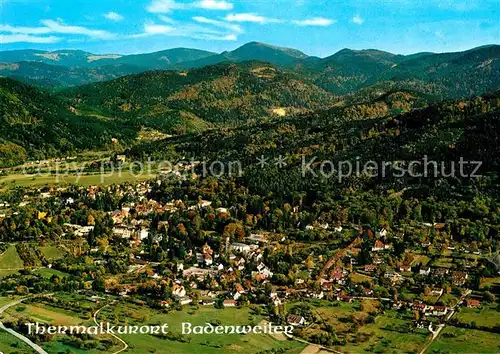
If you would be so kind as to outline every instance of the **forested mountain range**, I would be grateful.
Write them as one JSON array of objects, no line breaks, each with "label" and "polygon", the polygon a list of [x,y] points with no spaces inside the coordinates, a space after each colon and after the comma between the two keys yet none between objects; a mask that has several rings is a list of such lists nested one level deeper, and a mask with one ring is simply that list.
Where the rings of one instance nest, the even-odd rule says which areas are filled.
[{"label": "forested mountain range", "polygon": [[224,63],[187,72],[167,71],[152,71],[101,83],[86,85],[55,94],[6,78],[0,79],[0,112],[2,119],[2,140],[0,166],[15,165],[29,158],[41,159],[50,156],[65,155],[76,150],[102,148],[110,145],[113,138],[126,145],[134,142],[142,128],[148,128],[171,134],[181,134],[189,132],[199,132],[217,126],[236,126],[248,121],[259,120],[281,115],[309,111],[331,105],[336,101],[334,96],[311,83],[307,83],[266,63],[251,62],[239,64]]},{"label": "forested mountain range", "polygon": [[[181,156],[187,159],[204,160],[210,165],[210,161],[242,161],[243,173],[238,183],[248,186],[254,194],[269,195],[287,200],[294,199],[296,191],[303,191],[311,202],[342,191],[365,189],[382,191],[403,189],[408,198],[426,198],[434,196],[444,199],[471,198],[485,194],[498,196],[500,184],[500,91],[472,99],[455,101],[444,101],[427,105],[422,98],[409,92],[398,91],[387,94],[373,102],[343,107],[337,107],[313,113],[265,122],[260,122],[230,130],[212,130],[200,135],[188,134],[159,142],[138,145],[126,151],[129,156],[140,158],[150,156],[156,159],[173,159]],[[402,177],[394,166],[390,166],[382,173],[383,162],[401,162],[405,170],[409,171],[408,162],[417,161],[414,173],[424,173],[424,159],[438,163],[436,176],[433,164],[429,165],[427,176],[410,175],[407,171]],[[339,179],[338,163],[350,161],[354,173]],[[376,176],[363,172],[363,165],[369,161],[376,163]],[[465,161],[481,161],[480,165],[472,163],[464,166],[461,173],[458,164],[461,158]],[[280,168],[276,162],[280,156],[286,165]],[[267,160],[265,166],[260,165],[263,155]],[[356,173],[356,165],[359,161],[361,173]],[[472,172],[483,177],[477,178],[472,176]],[[349,170],[344,166],[343,174]]]},{"label": "forested mountain range", "polygon": [[10,63],[26,61],[71,67],[81,67],[92,68],[100,66],[122,64],[133,65],[144,70],[161,69],[166,69],[183,62],[188,61],[192,61],[215,55],[216,53],[196,49],[180,48],[175,48],[151,53],[130,55],[110,54],[95,54],[78,50],[62,50],[49,52],[38,50],[17,50],[0,52],[0,62],[6,63]]},{"label": "forested mountain range", "polygon": [[32,85],[51,90],[58,90],[74,86],[82,85],[91,82],[104,81],[136,73],[142,72],[143,70],[135,66],[123,64],[117,64],[90,68],[72,67],[27,61],[13,63],[0,63],[0,76],[12,78]]},{"label": "forested mountain range", "polygon": [[117,121],[100,119],[100,118],[82,115],[77,116],[69,110],[65,102],[50,94],[28,85],[6,78],[0,78],[0,166],[10,166],[22,163],[29,158],[36,159],[61,155],[65,156],[75,153],[75,151],[90,148],[101,148],[112,144],[112,138],[127,141],[135,140],[136,130]]},{"label": "forested mountain range", "polygon": [[[134,55],[96,54],[79,51],[64,50],[52,52],[25,50],[0,52],[0,75],[18,79],[28,83],[57,89],[110,79],[143,71],[172,69],[180,71],[228,62],[261,61],[269,63],[283,70],[290,71],[336,95],[346,95],[371,87],[387,89],[411,89],[426,93],[448,98],[470,97],[481,94],[498,86],[500,46],[490,45],[471,49],[463,52],[447,53],[419,53],[408,55],[399,55],[373,49],[363,50],[344,49],[326,58],[311,57],[295,49],[279,47],[257,42],[250,42],[234,50],[218,54],[194,49],[176,48],[158,52]],[[70,68],[66,71],[61,68],[51,68],[46,65],[52,65]],[[20,62],[30,62],[29,66]]]},{"label": "forested mountain range", "polygon": [[408,56],[396,55],[390,53],[374,50],[366,50],[356,51],[345,49],[327,58],[317,61],[304,64],[299,67],[301,73],[309,77],[319,86],[336,94],[343,95],[357,92],[358,90],[372,87],[376,89],[410,89],[444,98],[458,98],[476,96],[495,88],[499,86],[500,70],[500,46],[496,45],[476,48],[463,52],[438,54],[422,53]]},{"label": "forested mountain range", "polygon": [[[82,149],[106,148],[114,137],[125,147],[135,146],[140,131],[146,128],[188,139],[192,135],[201,143],[204,136],[212,136],[211,142],[225,154],[232,152],[231,146],[223,146],[233,134],[242,134],[237,140],[239,144],[248,140],[259,142],[248,146],[238,146],[235,151],[258,151],[266,146],[278,150],[280,146],[294,146],[305,139],[314,147],[337,135],[330,135],[331,124],[343,124],[335,128],[340,132],[352,132],[356,136],[363,134],[364,124],[380,124],[376,119],[397,119],[413,114],[421,114],[422,119],[432,119],[433,107],[447,106],[455,100],[466,107],[477,105],[472,98],[493,92],[500,87],[500,46],[485,46],[458,53],[420,53],[408,56],[397,55],[377,50],[344,50],[324,59],[309,57],[299,51],[252,42],[232,52],[223,53],[224,61],[212,65],[184,69],[143,71],[151,58],[146,55],[120,57],[131,61],[111,65],[91,67],[76,67],[63,55],[59,65],[30,61],[0,64],[0,72],[25,83],[3,78],[0,82],[0,111],[3,123],[0,165],[13,165],[28,159],[62,155]],[[169,62],[183,64],[222,58],[209,53],[182,49],[169,52]],[[272,135],[286,137],[289,128],[299,134],[285,144]],[[88,60],[88,53],[77,52],[74,61]],[[0,57],[15,60],[14,52],[3,52]],[[167,62],[164,53],[155,53],[156,61]],[[489,99],[484,114],[492,114],[492,103]],[[433,131],[431,136],[439,141],[447,140]],[[429,140],[418,145],[423,149],[433,145]],[[266,61],[242,61],[253,56]],[[464,130],[470,120],[457,123]],[[21,51],[25,59],[29,59],[29,51]],[[113,61],[118,59],[106,58],[93,61]],[[360,147],[349,145],[349,151],[354,151]],[[322,133],[318,136],[309,134],[315,130]],[[340,146],[333,146],[331,151],[338,152]],[[437,125],[428,126],[429,131],[436,129]],[[54,60],[45,54],[44,60]]]},{"label": "forested mountain range", "polygon": [[102,83],[91,84],[64,91],[60,94],[72,100],[77,109],[98,109],[100,113],[130,120],[163,120],[173,112],[180,111],[186,112],[206,122],[232,125],[251,120],[256,120],[275,115],[283,115],[308,110],[314,110],[334,104],[337,100],[334,95],[309,82],[303,80],[298,76],[265,63],[257,62],[245,62],[240,64],[222,63],[184,72],[170,71],[152,71],[136,75],[128,76]]},{"label": "forested mountain range", "polygon": [[290,48],[280,47],[258,42],[250,42],[232,51],[227,51],[220,54],[207,57],[192,61],[185,61],[176,66],[179,68],[196,68],[228,61],[233,62],[237,62],[250,61],[254,60],[267,62],[279,67],[290,67],[303,61],[320,59],[315,57],[310,57],[298,50]]}]

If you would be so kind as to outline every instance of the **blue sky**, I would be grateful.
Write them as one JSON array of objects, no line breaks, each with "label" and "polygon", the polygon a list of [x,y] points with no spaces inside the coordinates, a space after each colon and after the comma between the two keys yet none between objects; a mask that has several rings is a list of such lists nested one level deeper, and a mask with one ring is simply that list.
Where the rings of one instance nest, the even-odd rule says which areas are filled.
[{"label": "blue sky", "polygon": [[486,44],[498,44],[500,40],[500,0],[250,0],[0,0],[0,41],[2,50],[35,48],[47,50],[66,49],[80,49],[96,53],[115,53],[124,54],[149,52],[176,47],[191,47],[219,52],[233,49],[250,41],[259,41],[271,44],[296,48],[310,55],[327,56],[343,48],[361,49],[375,48],[403,54],[425,51],[441,52],[463,50]]}]

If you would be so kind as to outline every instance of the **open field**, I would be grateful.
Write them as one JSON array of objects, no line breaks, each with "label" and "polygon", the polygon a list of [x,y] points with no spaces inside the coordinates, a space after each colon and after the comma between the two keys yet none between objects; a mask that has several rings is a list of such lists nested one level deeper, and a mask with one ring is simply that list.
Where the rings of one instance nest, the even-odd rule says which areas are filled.
[{"label": "open field", "polygon": [[474,321],[477,326],[484,326],[492,328],[500,323],[499,315],[496,304],[487,304],[486,302],[482,302],[482,308],[461,308],[459,313],[456,315],[460,322],[469,324]]},{"label": "open field", "polygon": [[0,270],[0,278],[6,277],[17,273],[19,271],[17,270]]},{"label": "open field", "polygon": [[[4,314],[7,320],[10,320],[18,318],[29,319],[30,321],[43,323],[53,325],[78,325],[93,326],[92,315],[97,305],[86,301],[84,297],[77,295],[73,296],[69,294],[65,294],[62,298],[66,300],[73,299],[80,307],[83,303],[83,307],[75,308],[75,311],[60,308],[41,303],[24,304],[23,303],[8,309]],[[64,353],[68,352],[82,354],[90,353],[95,354],[107,352],[108,348],[110,353],[118,350],[121,346],[117,343],[106,346],[97,344],[95,348],[90,348],[83,350],[75,347],[65,342],[71,337],[64,335],[57,335],[49,342],[38,343],[49,353]],[[107,336],[99,336],[95,339],[106,341],[111,344],[111,337]],[[87,310],[84,309],[87,305]]]},{"label": "open field", "polygon": [[350,278],[352,282],[357,283],[369,282],[372,283],[373,281],[373,279],[368,276],[355,272],[354,272],[350,274]]},{"label": "open field", "polygon": [[80,324],[84,321],[81,318],[75,317],[70,314],[63,313],[62,310],[45,305],[41,304],[25,304],[23,303],[16,306],[10,308],[6,311],[9,316],[18,318],[23,317],[27,317],[34,321],[35,321],[57,325],[75,325]]},{"label": "open field", "polygon": [[438,257],[432,262],[431,266],[435,267],[450,268],[455,268],[455,264],[454,263],[453,258],[442,257]]},{"label": "open field", "polygon": [[[198,335],[194,334],[181,336],[180,339],[166,338],[143,334],[118,335],[130,345],[126,353],[191,353],[216,354],[222,351],[232,353],[256,353],[270,349],[283,349],[285,354],[299,354],[307,345],[294,341],[277,339],[265,334],[249,334],[245,335],[236,333],[219,335],[208,334]],[[248,308],[236,308],[216,309],[212,307],[201,307],[197,309],[185,307],[180,311],[174,311],[167,313],[157,310],[153,310],[145,306],[128,303],[117,303],[104,308],[98,315],[98,322],[119,323],[123,325],[161,324],[168,323],[170,333],[181,333],[181,322],[189,322],[194,326],[219,321],[223,325],[244,325],[257,324],[262,320],[262,316],[252,315]],[[94,309],[102,307],[104,303],[99,305],[88,301],[86,296],[66,293],[55,295],[59,299],[67,301],[74,301],[88,310],[79,310],[79,313],[40,303],[26,304],[20,304],[11,308],[6,312],[7,318],[28,318],[33,321],[53,324],[68,325],[95,325],[89,316]],[[56,353],[70,351],[76,353],[113,353],[122,347],[116,343],[107,349],[80,350],[63,341],[67,336],[58,335],[51,341],[40,344],[48,353]],[[14,301],[8,298],[0,298],[0,303]],[[111,340],[111,336],[103,336],[103,340]]]},{"label": "open field", "polygon": [[0,270],[4,269],[8,269],[23,268],[24,264],[17,251],[14,245],[12,245],[1,255],[0,256]]},{"label": "open field", "polygon": [[500,277],[494,277],[490,278],[481,278],[481,280],[480,285],[481,289],[486,288],[490,288],[490,291],[500,294]]},{"label": "open field", "polygon": [[423,265],[427,265],[429,263],[430,259],[428,256],[419,254],[413,254],[414,258],[410,265],[413,266],[414,266],[420,263]]},{"label": "open field", "polygon": [[428,335],[425,330],[417,332],[412,332],[404,329],[409,323],[408,321],[395,318],[388,316],[377,316],[374,323],[367,324],[359,329],[359,334],[369,338],[361,343],[349,343],[346,345],[338,348],[340,351],[352,353],[375,353],[379,352],[402,353],[411,353],[418,352],[422,347],[428,337]]},{"label": "open field", "polygon": [[[25,354],[37,353],[28,346],[23,342],[12,335],[0,329],[0,352],[7,354]],[[20,297],[0,297],[0,307],[12,302]],[[4,313],[1,317],[6,317]]]},{"label": "open field", "polygon": [[66,252],[60,248],[54,245],[48,245],[40,247],[40,250],[45,257],[49,260],[56,260],[64,258],[66,254]]},{"label": "open field", "polygon": [[70,275],[67,273],[65,273],[55,269],[45,268],[40,268],[35,270],[34,269],[33,273],[38,274],[44,276],[42,277],[50,278],[54,275],[56,275],[60,277],[66,277]]},{"label": "open field", "polygon": [[110,174],[86,174],[79,176],[75,174],[58,176],[52,175],[48,175],[34,176],[18,174],[16,175],[9,175],[0,179],[0,189],[5,190],[15,187],[31,187],[49,185],[54,185],[77,184],[85,186],[90,185],[109,185],[118,183],[142,181],[155,178],[155,174],[144,173],[137,176],[127,170],[120,173],[117,172],[112,175]]},{"label": "open field", "polygon": [[451,326],[446,326],[439,337],[432,343],[427,352],[430,353],[496,353],[500,352],[500,334],[496,334],[488,332],[476,330],[459,328]]},{"label": "open field", "polygon": [[[256,353],[265,350],[283,348],[285,352],[291,354],[300,353],[305,346],[304,344],[289,340],[279,341],[266,334],[229,334],[219,335],[203,334],[199,335],[195,334],[181,336],[181,340],[167,339],[149,335],[120,335],[130,346],[127,352],[132,353],[192,353],[214,354],[223,352],[246,353]],[[183,322],[190,322],[192,326],[203,325],[216,321],[220,321],[221,325],[240,325],[259,324],[262,318],[258,316],[251,315],[248,308],[234,308],[216,309],[212,307],[201,307],[197,309],[191,308],[185,308],[181,311],[174,311],[168,314],[150,310],[145,307],[128,304],[120,304],[104,309],[99,315],[100,322],[104,319],[111,320],[117,315],[121,321],[125,320],[130,324],[159,324],[168,323],[170,332],[180,334]]]},{"label": "open field", "polygon": [[26,354],[37,353],[33,349],[20,340],[5,331],[0,330],[0,352],[7,354]]},{"label": "open field", "polygon": [[[373,320],[369,319],[371,313],[376,313],[380,305],[379,300],[364,300],[360,302],[348,303],[343,302],[335,304],[327,301],[312,300],[306,303],[314,307],[314,311],[319,317],[319,322],[311,323],[303,330],[305,337],[316,335],[324,333],[325,326],[331,326],[336,337],[349,339],[345,345],[334,345],[333,348],[341,352],[354,353],[360,353],[365,352],[369,353],[390,351],[391,348],[396,353],[418,352],[429,335],[426,330],[420,330],[414,331],[410,330],[410,321],[402,318],[396,311],[387,311],[382,315],[376,316]],[[353,321],[359,323],[359,326],[353,324]],[[290,304],[289,308],[294,307]]]},{"label": "open field", "polygon": [[10,297],[11,296],[7,297],[0,297],[0,307],[1,307],[9,303],[14,301],[20,297],[18,296],[14,296]]}]

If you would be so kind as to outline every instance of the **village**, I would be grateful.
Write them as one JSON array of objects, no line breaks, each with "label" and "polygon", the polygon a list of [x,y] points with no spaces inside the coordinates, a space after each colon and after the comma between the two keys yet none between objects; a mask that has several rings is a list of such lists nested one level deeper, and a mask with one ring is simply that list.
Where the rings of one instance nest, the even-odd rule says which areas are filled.
[{"label": "village", "polygon": [[[34,227],[24,230],[17,244],[12,237],[3,243],[3,250],[15,249],[24,264],[18,269],[47,270],[54,272],[48,284],[38,285],[50,291],[56,276],[62,290],[72,288],[88,295],[87,301],[98,303],[107,297],[122,301],[144,301],[153,309],[166,312],[187,311],[194,306],[222,311],[229,309],[256,308],[272,323],[292,325],[295,329],[291,338],[326,347],[346,345],[369,340],[351,336],[345,326],[332,325],[323,316],[325,306],[339,306],[347,309],[343,316],[359,307],[370,309],[363,318],[341,319],[358,326],[366,325],[387,313],[404,318],[411,333],[415,331],[432,342],[446,326],[471,326],[459,318],[461,312],[478,309],[494,311],[496,299],[493,288],[484,285],[499,277],[499,257],[476,244],[452,242],[437,244],[429,239],[438,239],[450,228],[444,223],[412,222],[411,227],[385,223],[381,226],[339,221],[333,223],[320,219],[304,219],[299,205],[283,207],[289,216],[283,219],[295,228],[295,232],[280,231],[271,226],[266,229],[263,215],[242,214],[240,205],[229,206],[217,198],[188,198],[168,199],[161,188],[169,181],[159,180],[108,186],[75,186],[29,190],[8,201],[0,203],[2,218],[21,224],[24,218],[35,218]],[[7,296],[31,292],[32,286],[24,290],[11,281],[20,277],[6,265],[0,287]],[[66,256],[50,260],[39,251],[38,242],[53,244]],[[481,326],[488,331],[497,331],[498,327]],[[80,280],[79,284],[69,284],[71,278]],[[36,230],[44,228],[45,237]]]}]

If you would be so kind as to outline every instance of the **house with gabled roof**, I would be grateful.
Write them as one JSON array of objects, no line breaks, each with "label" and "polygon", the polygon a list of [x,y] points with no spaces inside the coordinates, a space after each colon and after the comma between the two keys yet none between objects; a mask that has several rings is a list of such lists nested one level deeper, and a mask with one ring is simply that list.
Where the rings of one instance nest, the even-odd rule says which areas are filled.
[{"label": "house with gabled roof", "polygon": [[287,317],[287,323],[292,326],[296,327],[305,325],[306,321],[304,317],[299,315],[291,314],[290,313]]},{"label": "house with gabled roof", "polygon": [[376,252],[385,250],[385,244],[380,240],[376,240],[374,246],[372,248],[372,252]]}]

